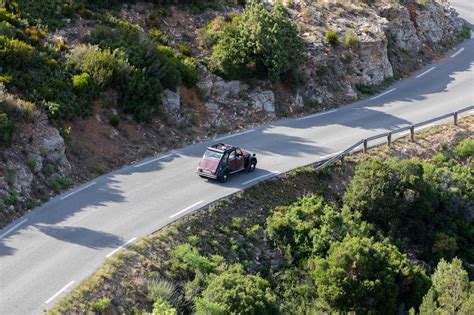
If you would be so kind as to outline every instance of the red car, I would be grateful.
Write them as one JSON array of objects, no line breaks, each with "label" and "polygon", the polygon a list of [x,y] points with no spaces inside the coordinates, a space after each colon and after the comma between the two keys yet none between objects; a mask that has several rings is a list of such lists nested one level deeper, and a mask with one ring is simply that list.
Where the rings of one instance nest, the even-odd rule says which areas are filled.
[{"label": "red car", "polygon": [[254,152],[253,154],[238,147],[222,143],[218,143],[210,147],[208,147],[197,167],[196,173],[203,178],[217,179],[221,182],[226,182],[228,178],[228,175],[241,171],[254,172],[257,162],[256,154]]}]

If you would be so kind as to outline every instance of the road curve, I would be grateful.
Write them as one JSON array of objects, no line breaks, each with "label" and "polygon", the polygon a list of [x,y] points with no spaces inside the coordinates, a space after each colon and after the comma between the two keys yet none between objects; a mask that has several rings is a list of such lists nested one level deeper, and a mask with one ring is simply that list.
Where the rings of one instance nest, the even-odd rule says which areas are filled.
[{"label": "road curve", "polygon": [[[191,145],[116,171],[96,179],[72,191],[56,197],[0,231],[0,314],[37,314],[50,307],[103,264],[106,259],[128,244],[217,199],[235,192],[281,172],[314,162],[343,149],[363,138],[455,111],[474,104],[474,40],[470,39],[448,53],[444,59],[428,66],[416,73],[411,78],[397,83],[378,96],[327,112],[300,119],[280,121],[221,139],[258,153],[259,162],[257,170],[251,174],[238,174],[229,178],[225,184],[204,180],[194,174],[195,166],[205,147],[216,141]],[[472,18],[472,3],[468,0],[452,1],[461,8],[466,17]]]}]

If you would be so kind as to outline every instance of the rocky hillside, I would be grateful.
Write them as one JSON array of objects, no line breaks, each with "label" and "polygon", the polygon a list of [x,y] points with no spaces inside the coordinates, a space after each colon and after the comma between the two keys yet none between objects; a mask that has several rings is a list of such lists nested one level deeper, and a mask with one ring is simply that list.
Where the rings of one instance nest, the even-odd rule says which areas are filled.
[{"label": "rocky hillside", "polygon": [[394,80],[401,78],[461,41],[469,31],[446,0],[418,1],[379,0],[348,3],[330,3],[305,0],[284,1],[284,7],[273,10],[273,1],[265,2],[265,8],[273,13],[264,13],[260,7],[256,9],[263,18],[282,22],[282,30],[288,34],[295,30],[296,42],[301,41],[301,60],[296,68],[283,64],[272,78],[269,63],[262,63],[268,67],[261,72],[259,61],[246,63],[244,77],[226,73],[222,63],[216,66],[217,52],[224,36],[234,36],[233,30],[246,26],[252,10],[228,1],[195,2],[191,5],[158,5],[153,1],[124,2],[112,1],[102,4],[84,0],[80,1],[51,1],[45,4],[40,1],[7,1],[5,8],[0,8],[0,81],[2,85],[0,115],[0,227],[67,187],[136,160],[177,146],[268,121],[317,111],[354,101],[376,91]]}]

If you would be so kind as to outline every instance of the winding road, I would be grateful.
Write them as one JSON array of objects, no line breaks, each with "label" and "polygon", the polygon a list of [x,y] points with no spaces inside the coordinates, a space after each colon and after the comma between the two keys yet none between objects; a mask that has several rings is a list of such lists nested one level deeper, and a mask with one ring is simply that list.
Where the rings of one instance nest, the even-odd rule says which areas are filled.
[{"label": "winding road", "polygon": [[[60,195],[11,224],[0,231],[0,314],[38,314],[52,306],[101,266],[106,259],[133,242],[153,232],[167,224],[212,202],[277,174],[326,158],[364,138],[452,112],[474,104],[474,39],[469,39],[451,51],[441,60],[422,69],[410,78],[395,84],[379,95],[338,109],[298,119],[280,121],[208,142],[187,146],[124,168],[98,178],[72,191]],[[256,172],[249,174],[235,174],[224,184],[201,179],[193,172],[205,147],[218,140],[222,140],[245,148],[257,153],[259,160]],[[453,2],[463,17],[474,24],[472,0],[458,0]]]}]

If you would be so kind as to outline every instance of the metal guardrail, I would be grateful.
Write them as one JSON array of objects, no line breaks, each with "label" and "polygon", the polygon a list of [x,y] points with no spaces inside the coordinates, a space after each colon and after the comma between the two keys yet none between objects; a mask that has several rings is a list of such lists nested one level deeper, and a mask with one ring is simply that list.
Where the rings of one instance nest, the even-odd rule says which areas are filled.
[{"label": "metal guardrail", "polygon": [[363,147],[363,151],[366,152],[368,148],[368,142],[370,141],[377,140],[383,138],[387,138],[387,144],[390,146],[392,142],[392,135],[404,132],[408,130],[410,131],[410,139],[414,142],[415,128],[428,125],[435,122],[446,119],[446,118],[453,117],[454,121],[454,125],[457,125],[458,119],[458,115],[465,112],[474,110],[474,106],[469,106],[467,107],[452,113],[447,114],[437,117],[421,122],[384,133],[366,138],[361,140],[354,144],[335,156],[325,161],[320,165],[315,168],[318,170],[323,169],[323,168],[333,164],[338,160],[342,159],[352,151],[362,145]]}]

